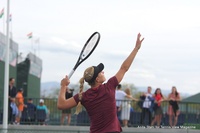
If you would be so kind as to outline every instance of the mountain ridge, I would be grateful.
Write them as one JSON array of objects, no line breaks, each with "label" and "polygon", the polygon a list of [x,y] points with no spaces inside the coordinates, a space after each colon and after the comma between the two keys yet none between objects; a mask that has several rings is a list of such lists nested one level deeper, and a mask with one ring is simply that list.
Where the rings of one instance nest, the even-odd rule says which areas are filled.
[{"label": "mountain ridge", "polygon": [[[49,95],[53,93],[58,89],[60,88],[60,83],[55,81],[50,81],[48,82],[42,82],[41,84],[41,88],[40,93],[41,91],[41,96],[43,96],[44,97]],[[139,92],[145,92],[147,91],[147,87],[145,86],[146,87],[142,86],[134,86],[137,88],[136,93]],[[78,93],[78,89],[75,88],[78,88],[79,87],[78,84],[70,84],[70,86],[68,87],[73,88],[75,89],[74,93],[74,94]],[[170,90],[168,90],[162,89],[162,94],[166,96],[172,91]],[[181,97],[185,98],[190,96],[192,96],[188,93],[179,92],[181,93]],[[154,87],[152,92],[153,94],[155,90]]]}]

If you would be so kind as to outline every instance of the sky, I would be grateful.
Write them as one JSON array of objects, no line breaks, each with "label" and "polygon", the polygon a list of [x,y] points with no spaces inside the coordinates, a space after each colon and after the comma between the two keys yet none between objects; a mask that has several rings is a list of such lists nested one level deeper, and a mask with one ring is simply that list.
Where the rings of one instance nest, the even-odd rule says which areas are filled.
[{"label": "sky", "polygon": [[[172,86],[176,86],[179,92],[194,94],[199,93],[200,83],[200,19],[199,15],[200,11],[200,0],[80,0],[10,0],[10,12],[12,15],[12,20],[10,23],[10,32],[12,32],[13,40],[19,44],[19,52],[25,57],[30,52],[34,53],[42,59],[43,66],[41,82],[49,82],[54,81],[58,82],[70,72],[74,66],[81,50],[86,41],[92,33],[97,31],[101,34],[101,38],[97,47],[91,56],[79,66],[71,78],[71,83],[78,83],[79,79],[83,76],[83,72],[88,66],[98,65],[101,61],[105,67],[104,72],[107,79],[115,75],[122,63],[134,48],[137,35],[139,32],[145,38],[137,55],[129,70],[124,77],[121,83],[129,83],[138,86],[150,86],[167,90],[171,90]],[[0,0],[0,11],[3,7],[6,13],[7,10],[7,0]],[[6,33],[6,25],[2,23],[4,19],[0,19],[0,32]],[[28,39],[27,34],[33,32],[33,39]],[[40,43],[34,43],[38,38]]]}]

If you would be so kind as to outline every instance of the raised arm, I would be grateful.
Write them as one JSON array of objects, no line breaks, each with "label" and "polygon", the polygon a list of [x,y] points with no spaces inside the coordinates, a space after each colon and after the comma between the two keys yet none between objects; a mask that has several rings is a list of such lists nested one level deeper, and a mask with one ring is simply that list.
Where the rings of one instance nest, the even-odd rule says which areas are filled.
[{"label": "raised arm", "polygon": [[57,108],[62,110],[66,109],[71,108],[77,105],[77,104],[73,97],[72,97],[68,99],[65,98],[65,94],[68,89],[69,89],[68,86],[70,82],[69,78],[68,77],[67,75],[66,77],[61,80],[61,86],[58,98],[57,104]]},{"label": "raised arm", "polygon": [[119,83],[120,83],[123,78],[125,73],[127,72],[131,65],[137,53],[141,46],[141,44],[144,39],[145,38],[140,39],[141,35],[140,32],[137,36],[136,44],[134,48],[130,54],[125,60],[122,64],[119,70],[116,74],[117,75],[115,75]]}]

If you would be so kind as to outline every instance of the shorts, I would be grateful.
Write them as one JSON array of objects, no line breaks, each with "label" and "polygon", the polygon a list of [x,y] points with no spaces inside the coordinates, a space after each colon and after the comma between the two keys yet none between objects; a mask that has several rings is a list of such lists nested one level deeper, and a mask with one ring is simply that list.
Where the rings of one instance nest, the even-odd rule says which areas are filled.
[{"label": "shorts", "polygon": [[22,114],[22,113],[23,112],[18,110],[18,112],[16,116],[17,117],[21,118]]},{"label": "shorts", "polygon": [[162,115],[163,114],[163,110],[162,110],[161,106],[158,106],[155,111],[155,115]]}]

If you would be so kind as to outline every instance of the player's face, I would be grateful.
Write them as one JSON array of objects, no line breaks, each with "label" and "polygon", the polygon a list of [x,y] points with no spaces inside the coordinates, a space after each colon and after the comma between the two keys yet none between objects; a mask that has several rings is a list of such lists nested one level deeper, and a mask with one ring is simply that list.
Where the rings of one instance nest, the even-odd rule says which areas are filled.
[{"label": "player's face", "polygon": [[104,71],[102,71],[98,74],[97,79],[97,80],[99,83],[103,83],[106,79],[104,73]]}]

